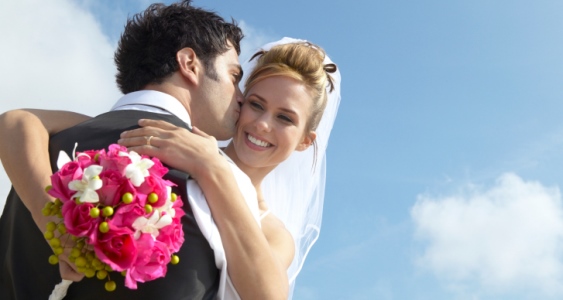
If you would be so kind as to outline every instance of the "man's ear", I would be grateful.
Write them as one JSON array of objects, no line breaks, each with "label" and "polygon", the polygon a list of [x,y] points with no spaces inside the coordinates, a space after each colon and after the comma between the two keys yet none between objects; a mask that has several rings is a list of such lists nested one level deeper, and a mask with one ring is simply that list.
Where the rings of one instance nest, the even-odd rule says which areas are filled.
[{"label": "man's ear", "polygon": [[178,63],[179,67],[179,71],[181,75],[189,81],[194,84],[198,84],[199,81],[198,76],[201,71],[201,67],[199,61],[196,54],[192,48],[187,47],[180,50],[176,53],[176,59]]},{"label": "man's ear", "polygon": [[305,134],[302,140],[297,146],[296,151],[303,151],[307,149],[312,145],[316,138],[316,132],[314,131],[310,131],[309,133]]}]

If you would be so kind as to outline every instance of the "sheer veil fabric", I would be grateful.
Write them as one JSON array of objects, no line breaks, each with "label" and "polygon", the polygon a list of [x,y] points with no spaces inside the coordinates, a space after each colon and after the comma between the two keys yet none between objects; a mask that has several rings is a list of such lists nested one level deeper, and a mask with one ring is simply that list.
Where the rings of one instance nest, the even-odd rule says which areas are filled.
[{"label": "sheer veil fabric", "polygon": [[[263,181],[262,188],[266,202],[273,213],[282,220],[295,239],[295,258],[287,272],[291,287],[290,295],[292,295],[296,277],[301,269],[309,251],[318,238],[320,231],[325,190],[326,168],[326,150],[329,138],[337,113],[340,101],[340,85],[341,77],[338,67],[335,72],[329,74],[332,78],[334,89],[328,95],[328,103],[317,130],[317,149],[316,154],[313,146],[302,152],[295,151],[289,158],[274,169]],[[306,41],[286,37],[278,41],[266,44],[256,51],[267,50],[276,45]],[[244,62],[242,66],[245,74],[241,81],[242,90],[248,76],[256,65],[256,60]],[[333,63],[327,55],[324,60],[325,65]]]}]

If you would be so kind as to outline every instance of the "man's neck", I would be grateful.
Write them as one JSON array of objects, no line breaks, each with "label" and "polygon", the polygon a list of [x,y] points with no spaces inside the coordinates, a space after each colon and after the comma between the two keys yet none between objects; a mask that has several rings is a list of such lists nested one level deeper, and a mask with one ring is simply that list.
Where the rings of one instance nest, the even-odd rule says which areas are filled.
[{"label": "man's neck", "polygon": [[160,92],[165,93],[175,98],[180,102],[187,112],[191,119],[192,114],[190,106],[191,100],[190,94],[188,90],[179,86],[170,80],[159,84],[149,84],[144,87],[143,90],[152,90]]}]

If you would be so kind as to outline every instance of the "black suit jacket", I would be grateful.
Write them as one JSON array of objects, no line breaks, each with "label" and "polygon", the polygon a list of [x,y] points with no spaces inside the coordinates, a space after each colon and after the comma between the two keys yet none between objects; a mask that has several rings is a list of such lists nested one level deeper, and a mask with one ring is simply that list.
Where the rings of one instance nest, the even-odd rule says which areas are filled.
[{"label": "black suit jacket", "polygon": [[[115,272],[110,273],[111,279],[116,281],[117,289],[113,292],[107,292],[104,288],[105,281],[94,278],[85,278],[80,282],[71,284],[65,299],[214,299],[219,285],[220,273],[215,264],[213,251],[197,225],[187,199],[186,186],[188,175],[172,168],[165,178],[177,184],[174,191],[184,199],[184,210],[186,214],[182,219],[185,241],[179,253],[180,263],[176,265],[169,265],[166,277],[138,284],[138,290],[130,290],[124,286],[124,276]],[[13,188],[9,194],[0,222],[0,299],[47,299],[56,284],[61,281],[57,265],[50,265],[47,258],[53,253],[44,238],[42,231],[37,228],[29,212]],[[49,149],[51,164],[55,168],[59,151],[63,150],[71,155],[75,143],[78,143],[77,151],[81,151],[105,148],[118,140],[122,131],[137,128],[137,123],[140,118],[165,120],[183,127],[188,126],[175,116],[138,111],[115,111],[106,113],[52,136],[50,140]]]}]

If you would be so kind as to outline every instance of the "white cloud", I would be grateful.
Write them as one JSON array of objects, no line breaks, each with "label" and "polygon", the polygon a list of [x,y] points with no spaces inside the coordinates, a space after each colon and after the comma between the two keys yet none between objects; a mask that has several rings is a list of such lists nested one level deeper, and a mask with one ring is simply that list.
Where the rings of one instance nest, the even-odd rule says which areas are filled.
[{"label": "white cloud", "polygon": [[255,50],[267,43],[275,41],[281,39],[281,37],[270,34],[262,30],[253,27],[248,24],[242,19],[239,23],[240,28],[242,29],[245,36],[241,42],[241,50],[240,59],[241,63],[247,60],[253,54]]},{"label": "white cloud", "polygon": [[454,285],[475,284],[484,291],[493,291],[498,294],[519,291],[550,296],[563,294],[563,210],[559,188],[543,186],[540,182],[526,181],[511,172],[499,177],[494,186],[484,189],[471,185],[456,195],[441,197],[435,197],[428,195],[419,195],[417,202],[411,209],[411,216],[415,226],[415,234],[418,239],[426,242],[424,251],[417,261],[421,267],[433,271],[437,276]]},{"label": "white cloud", "polygon": [[[0,112],[25,107],[71,110],[91,115],[98,114],[108,109],[120,94],[115,85],[114,75],[116,71],[113,62],[114,47],[102,33],[99,25],[91,13],[82,9],[69,0],[54,0],[50,1],[32,0],[19,0],[17,1],[0,1],[0,36],[2,47],[0,81],[3,85],[0,89]],[[10,184],[0,168],[0,210],[2,210]]]}]

